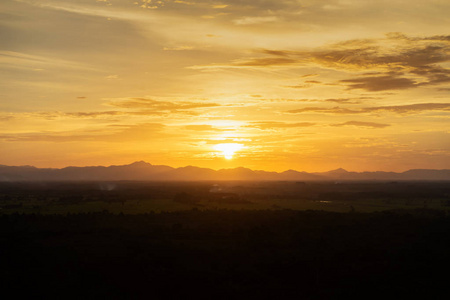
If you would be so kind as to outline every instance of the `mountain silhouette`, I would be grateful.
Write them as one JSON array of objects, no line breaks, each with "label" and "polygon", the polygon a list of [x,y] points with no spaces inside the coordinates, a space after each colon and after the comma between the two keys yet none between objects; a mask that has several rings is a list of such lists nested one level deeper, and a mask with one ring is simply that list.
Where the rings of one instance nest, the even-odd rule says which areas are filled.
[{"label": "mountain silhouette", "polygon": [[418,169],[409,170],[401,173],[391,172],[350,172],[340,168],[326,172],[307,173],[294,170],[288,170],[281,173],[250,169],[242,167],[218,170],[189,166],[178,168],[162,165],[153,165],[143,161],[140,161],[125,165],[75,167],[71,166],[59,169],[55,168],[38,168],[31,166],[10,166],[0,165],[0,181],[103,181],[126,180],[151,181],[199,181],[212,180],[216,181],[225,180],[266,181],[289,181],[338,180],[379,180],[384,181],[407,180],[450,180],[450,170]]}]

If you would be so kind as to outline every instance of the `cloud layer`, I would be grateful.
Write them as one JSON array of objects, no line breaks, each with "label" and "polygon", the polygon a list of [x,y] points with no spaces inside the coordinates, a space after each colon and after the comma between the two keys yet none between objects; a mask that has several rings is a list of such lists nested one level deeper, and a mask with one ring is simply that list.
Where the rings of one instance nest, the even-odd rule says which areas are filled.
[{"label": "cloud layer", "polygon": [[[0,90],[0,164],[27,164],[45,166],[128,163],[136,159],[175,166],[194,165],[217,168],[244,166],[254,169],[278,170],[291,169],[316,171],[342,167],[357,170],[426,168],[450,166],[446,128],[450,119],[450,35],[449,2],[440,0],[418,0],[411,3],[400,0],[379,1],[335,0],[135,0],[17,0],[0,2]],[[214,147],[220,143],[238,143],[244,146],[233,160],[224,160]]]}]

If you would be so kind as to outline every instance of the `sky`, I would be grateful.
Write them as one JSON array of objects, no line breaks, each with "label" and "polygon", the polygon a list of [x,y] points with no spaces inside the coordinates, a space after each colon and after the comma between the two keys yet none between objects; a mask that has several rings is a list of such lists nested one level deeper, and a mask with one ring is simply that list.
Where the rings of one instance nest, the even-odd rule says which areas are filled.
[{"label": "sky", "polygon": [[52,167],[125,164],[142,160],[152,164],[179,167],[190,165],[215,169],[245,167],[257,170],[280,171],[291,169],[310,172],[343,168],[353,171],[404,171],[410,169],[450,169],[450,0],[224,0],[220,1],[194,0],[1,0],[0,5],[0,164]]}]

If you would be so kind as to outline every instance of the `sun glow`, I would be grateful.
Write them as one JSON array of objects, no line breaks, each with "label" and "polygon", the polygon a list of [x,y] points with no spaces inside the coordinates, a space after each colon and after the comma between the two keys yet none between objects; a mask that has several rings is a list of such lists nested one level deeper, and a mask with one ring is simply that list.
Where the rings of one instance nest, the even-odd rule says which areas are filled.
[{"label": "sun glow", "polygon": [[234,143],[221,143],[223,144],[218,144],[214,146],[214,149],[222,152],[223,156],[228,160],[232,159],[236,151],[240,150],[244,147],[242,144]]}]

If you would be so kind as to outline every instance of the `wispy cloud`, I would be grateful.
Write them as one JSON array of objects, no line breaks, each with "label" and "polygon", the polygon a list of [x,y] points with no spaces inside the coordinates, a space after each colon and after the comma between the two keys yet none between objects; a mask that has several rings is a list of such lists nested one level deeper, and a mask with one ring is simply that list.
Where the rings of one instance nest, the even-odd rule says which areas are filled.
[{"label": "wispy cloud", "polygon": [[242,61],[237,61],[231,64],[231,66],[240,67],[264,67],[275,66],[292,64],[298,62],[297,60],[292,58],[276,57],[270,57],[268,58],[255,58],[250,60]]},{"label": "wispy cloud", "polygon": [[184,101],[168,101],[156,100],[148,98],[126,98],[124,99],[112,100],[106,103],[107,105],[120,108],[127,109],[131,109],[135,110],[134,114],[160,114],[173,113],[196,114],[195,111],[199,109],[204,109],[209,108],[220,107],[220,104],[206,101],[202,102]]},{"label": "wispy cloud", "polygon": [[369,91],[375,91],[396,90],[412,88],[419,85],[413,80],[407,78],[403,78],[392,75],[388,75],[386,76],[378,76],[364,77],[342,80],[339,82],[346,84],[348,89],[361,89]]},{"label": "wispy cloud", "polygon": [[187,125],[186,124],[185,129],[195,131],[223,131],[227,129],[224,129],[220,128],[210,125],[206,125],[206,124],[204,125]]},{"label": "wispy cloud", "polygon": [[244,17],[237,19],[233,20],[233,23],[237,25],[251,25],[263,23],[275,22],[276,21],[280,19],[276,16],[256,16],[254,17]]},{"label": "wispy cloud", "polygon": [[42,70],[48,68],[68,69],[89,70],[93,71],[95,69],[87,64],[75,61],[66,60],[53,57],[38,55],[21,52],[13,51],[0,51],[0,65],[4,68],[26,68],[38,70]]},{"label": "wispy cloud", "polygon": [[182,46],[166,47],[163,48],[163,50],[168,51],[186,51],[193,50],[196,48],[192,46],[188,46],[184,45]]},{"label": "wispy cloud", "polygon": [[6,134],[0,134],[0,140],[11,142],[75,142],[79,141],[92,142],[97,142],[101,141],[108,142],[116,142],[137,141],[145,139],[163,139],[174,135],[164,131],[165,125],[158,123],[141,123],[143,124],[107,126],[102,129],[79,130],[63,131],[53,131]]},{"label": "wispy cloud", "polygon": [[390,106],[380,106],[357,108],[352,109],[337,107],[330,108],[318,107],[308,107],[285,111],[288,113],[298,114],[299,113],[314,113],[337,114],[364,114],[369,113],[388,112],[400,114],[416,114],[429,111],[450,111],[450,103],[419,103],[415,104],[404,105]]},{"label": "wispy cloud", "polygon": [[347,121],[347,122],[335,124],[331,124],[331,126],[339,127],[346,126],[351,126],[369,128],[384,128],[390,126],[390,124],[378,123],[373,122],[357,121]]},{"label": "wispy cloud", "polygon": [[[304,66],[314,64],[323,67],[358,74],[357,77],[341,80],[337,82],[346,86],[350,89],[361,89],[372,92],[388,90],[415,88],[426,85],[437,85],[450,82],[450,69],[440,64],[450,62],[450,36],[412,37],[397,33],[378,39],[362,39],[345,41],[314,49],[301,51],[277,49],[261,49],[255,51],[262,56],[239,59],[226,64],[218,65],[197,66],[194,68],[248,68],[285,67]],[[323,84],[318,80],[310,81],[288,87],[297,88],[306,88],[314,84]],[[367,76],[361,76],[360,71],[376,71],[377,77],[371,73]]]},{"label": "wispy cloud", "polygon": [[371,97],[357,97],[355,98],[332,98],[321,100],[324,102],[331,102],[343,104],[358,104],[365,100],[371,100],[375,98]]},{"label": "wispy cloud", "polygon": [[261,129],[259,130],[269,130],[280,129],[295,128],[310,127],[316,125],[316,123],[308,122],[302,122],[292,123],[273,121],[268,121],[264,122],[252,122],[249,124],[242,127]]}]

